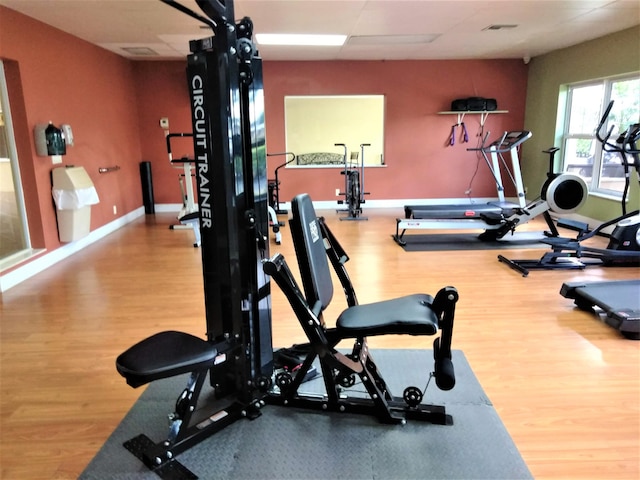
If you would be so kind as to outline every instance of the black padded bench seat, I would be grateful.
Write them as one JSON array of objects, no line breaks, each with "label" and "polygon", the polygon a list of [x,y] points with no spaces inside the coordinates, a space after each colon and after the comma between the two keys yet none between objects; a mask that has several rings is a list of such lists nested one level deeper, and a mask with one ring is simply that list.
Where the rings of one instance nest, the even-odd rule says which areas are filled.
[{"label": "black padded bench seat", "polygon": [[356,305],[344,311],[337,320],[337,327],[344,334],[358,336],[362,335],[371,336],[389,334],[429,335],[435,335],[438,331],[438,317],[431,307],[433,303],[433,296],[426,294],[415,294],[394,299],[367,304]]},{"label": "black padded bench seat", "polygon": [[212,367],[218,351],[207,341],[186,333],[175,331],[164,331],[149,337],[134,345],[117,357],[116,364],[117,370],[126,380],[129,385],[135,388],[155,380]]}]

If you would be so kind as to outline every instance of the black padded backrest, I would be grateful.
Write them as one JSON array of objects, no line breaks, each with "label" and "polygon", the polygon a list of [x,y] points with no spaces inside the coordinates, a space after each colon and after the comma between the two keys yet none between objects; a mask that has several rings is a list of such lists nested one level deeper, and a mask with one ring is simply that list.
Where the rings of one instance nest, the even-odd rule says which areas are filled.
[{"label": "black padded backrest", "polygon": [[314,312],[318,314],[328,306],[332,299],[333,289],[331,273],[319,223],[311,199],[308,194],[299,194],[292,201],[292,218],[290,222],[290,227],[297,258],[306,299],[310,307],[315,310],[317,303],[320,302],[320,311]]}]

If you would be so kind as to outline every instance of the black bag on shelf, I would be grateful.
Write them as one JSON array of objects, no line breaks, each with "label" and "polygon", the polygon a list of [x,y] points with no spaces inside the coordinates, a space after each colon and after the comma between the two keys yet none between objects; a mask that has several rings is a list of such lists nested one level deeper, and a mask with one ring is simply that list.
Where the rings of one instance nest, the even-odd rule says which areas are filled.
[{"label": "black bag on shelf", "polygon": [[497,103],[496,99],[477,97],[470,97],[462,99],[456,99],[451,102],[451,111],[493,111],[497,110]]}]

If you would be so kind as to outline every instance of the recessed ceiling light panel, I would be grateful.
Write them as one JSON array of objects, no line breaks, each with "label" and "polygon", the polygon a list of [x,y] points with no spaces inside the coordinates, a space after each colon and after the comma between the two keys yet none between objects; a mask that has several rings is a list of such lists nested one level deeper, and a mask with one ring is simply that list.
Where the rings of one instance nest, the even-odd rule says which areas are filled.
[{"label": "recessed ceiling light panel", "polygon": [[323,35],[301,34],[273,34],[261,33],[255,35],[256,40],[259,45],[314,46],[342,46],[346,40],[346,35]]},{"label": "recessed ceiling light panel", "polygon": [[348,45],[410,45],[427,44],[432,42],[440,36],[437,34],[422,34],[418,35],[373,35],[351,36],[348,41]]}]

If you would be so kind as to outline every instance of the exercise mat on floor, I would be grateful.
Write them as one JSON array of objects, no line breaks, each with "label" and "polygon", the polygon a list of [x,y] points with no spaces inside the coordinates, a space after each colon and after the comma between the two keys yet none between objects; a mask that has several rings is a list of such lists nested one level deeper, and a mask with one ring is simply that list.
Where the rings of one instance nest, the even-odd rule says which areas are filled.
[{"label": "exercise mat on floor", "polygon": [[478,233],[453,233],[431,234],[413,234],[408,232],[401,239],[407,243],[402,247],[405,251],[412,252],[440,251],[481,250],[508,249],[522,249],[549,248],[549,246],[540,242],[546,238],[542,232],[516,232],[512,235],[508,233],[503,239],[492,241],[483,241],[478,238]]},{"label": "exercise mat on floor", "polygon": [[[453,419],[453,425],[446,426],[434,425],[413,420],[404,425],[385,425],[366,415],[329,413],[268,405],[263,408],[261,416],[254,420],[239,420],[178,456],[176,460],[201,479],[391,479],[515,479],[532,477],[521,456],[461,351],[453,351],[457,382],[453,390],[442,392],[431,382],[423,402],[444,405]],[[123,447],[124,442],[142,433],[157,441],[163,438],[167,429],[166,414],[170,412],[186,381],[186,376],[152,382],[82,474],[80,479],[158,479],[138,459]],[[405,386],[413,385],[423,389],[433,360],[431,350],[373,349],[373,356],[394,395],[401,396]],[[320,376],[302,385],[305,392],[323,392],[323,383]],[[363,390],[363,386],[355,385],[355,389]]]}]

